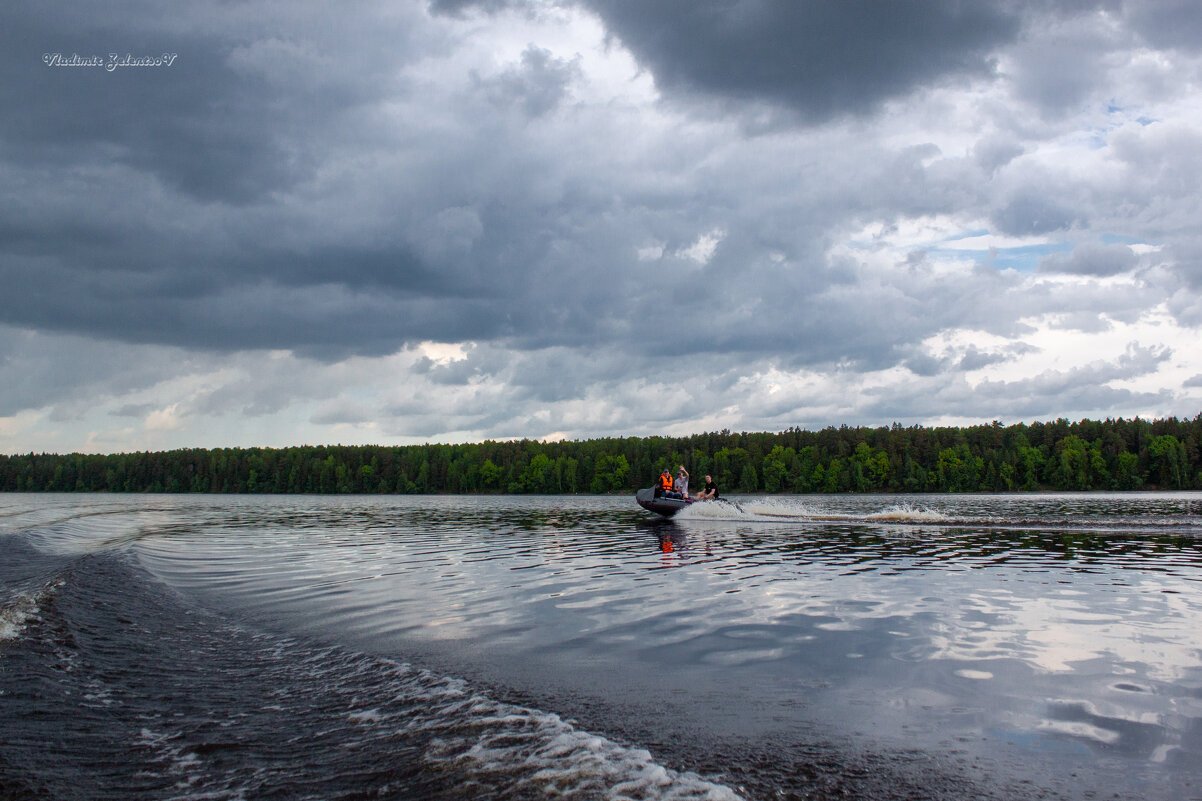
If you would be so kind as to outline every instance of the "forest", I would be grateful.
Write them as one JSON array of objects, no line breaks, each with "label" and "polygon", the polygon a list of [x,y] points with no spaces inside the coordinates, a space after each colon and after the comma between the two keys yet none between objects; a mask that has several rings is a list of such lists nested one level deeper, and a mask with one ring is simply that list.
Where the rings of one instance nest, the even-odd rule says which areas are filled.
[{"label": "forest", "polygon": [[551,442],[523,440],[401,446],[301,446],[281,448],[218,448],[108,454],[0,454],[0,492],[75,492],[408,494],[412,493],[523,494],[625,493],[652,484],[661,469],[684,464],[698,487],[709,473],[724,493],[1002,492],[1064,490],[1161,490],[1202,489],[1202,416],[1188,420],[1107,419],[1004,425],[1000,422],[966,427],[829,427],[815,432],[794,427],[777,433],[718,432],[679,437],[630,437]]}]

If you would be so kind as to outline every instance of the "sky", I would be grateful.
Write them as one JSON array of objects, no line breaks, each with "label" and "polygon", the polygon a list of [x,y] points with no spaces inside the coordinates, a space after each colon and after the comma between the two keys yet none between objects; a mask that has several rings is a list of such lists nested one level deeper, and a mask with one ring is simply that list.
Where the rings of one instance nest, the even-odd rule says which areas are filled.
[{"label": "sky", "polygon": [[70,2],[17,0],[0,25],[0,453],[100,453],[181,448],[578,439],[836,426],[1009,424],[1068,418],[1196,416],[1202,406],[1202,19],[1193,0],[1041,0],[968,4],[959,0],[422,0],[378,2]]}]

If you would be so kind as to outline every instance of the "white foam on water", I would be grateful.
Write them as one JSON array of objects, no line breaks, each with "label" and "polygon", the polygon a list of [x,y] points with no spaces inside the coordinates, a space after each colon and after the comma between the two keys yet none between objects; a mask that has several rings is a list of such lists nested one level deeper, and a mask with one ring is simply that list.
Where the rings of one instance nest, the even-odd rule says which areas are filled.
[{"label": "white foam on water", "polygon": [[681,520],[714,521],[748,521],[777,522],[783,520],[807,521],[821,518],[816,510],[805,504],[792,501],[762,497],[753,497],[736,500],[724,499],[717,501],[696,502],[677,513],[676,518]]},{"label": "white foam on water", "polygon": [[40,620],[40,607],[63,584],[60,578],[47,584],[30,593],[19,595],[0,608],[0,643],[18,639],[29,623]]},{"label": "white foam on water", "polygon": [[360,712],[353,712],[348,715],[351,721],[358,723],[378,723],[385,718],[378,709],[370,709]]},{"label": "white foam on water", "polygon": [[738,501],[738,507],[747,515],[763,518],[793,518],[812,519],[819,516],[820,512],[808,504],[791,500],[778,499],[769,497],[754,497]]},{"label": "white foam on water", "polygon": [[795,500],[770,497],[749,497],[736,500],[728,499],[715,503],[711,502],[694,503],[676,515],[680,520],[730,520],[744,522],[772,522],[791,521],[811,523],[889,523],[912,524],[950,524],[954,519],[938,511],[921,508],[907,503],[897,504],[878,511],[855,513],[822,510],[804,502]]},{"label": "white foam on water", "polygon": [[705,799],[709,801],[726,801],[740,798],[732,789],[706,780],[691,772],[677,772],[658,764],[647,750],[622,746],[602,736],[578,730],[556,715],[509,705],[478,698],[471,726],[477,736],[445,738],[427,752],[426,759],[433,764],[451,764],[484,781],[500,779],[519,794],[544,795],[560,798],[657,799]]},{"label": "white foam on water", "polygon": [[601,735],[583,731],[556,714],[502,702],[470,691],[462,680],[445,677],[394,662],[396,687],[404,701],[420,700],[419,712],[392,717],[375,709],[350,712],[348,717],[360,726],[399,726],[408,733],[433,735],[422,757],[431,768],[461,771],[468,783],[477,785],[477,794],[488,795],[487,788],[503,788],[506,796],[587,799],[690,801],[737,801],[741,798],[733,789],[704,779],[695,773],[674,771],[656,762],[648,750],[621,745]]},{"label": "white foam on water", "polygon": [[731,504],[719,502],[696,502],[683,509],[675,515],[675,519],[682,520],[742,520],[747,519],[747,515]]},{"label": "white foam on water", "polygon": [[898,504],[881,511],[866,515],[864,519],[873,522],[936,523],[946,523],[951,522],[951,518],[941,512],[925,509],[907,504]]},{"label": "white foam on water", "polygon": [[[177,781],[176,788],[182,790],[201,782],[205,775],[203,762],[198,755],[182,743],[180,734],[156,731],[143,727],[134,745],[150,750],[151,756],[146,760],[149,775],[165,775],[174,777]],[[184,796],[191,801],[196,801],[202,797],[191,793]],[[150,766],[157,766],[159,770],[152,770]]]}]

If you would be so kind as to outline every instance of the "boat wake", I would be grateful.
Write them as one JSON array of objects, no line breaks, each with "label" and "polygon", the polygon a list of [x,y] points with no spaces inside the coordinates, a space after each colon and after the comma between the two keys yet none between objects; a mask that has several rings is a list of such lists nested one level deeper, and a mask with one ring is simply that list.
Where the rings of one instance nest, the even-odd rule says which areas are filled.
[{"label": "boat wake", "polygon": [[715,502],[695,503],[678,513],[673,519],[679,522],[787,523],[801,525],[831,525],[884,526],[899,530],[970,528],[986,530],[1032,530],[1046,532],[1079,532],[1083,533],[1202,537],[1202,515],[1158,513],[1100,513],[1084,509],[1053,507],[1016,499],[1012,506],[1002,511],[967,513],[954,514],[910,502],[895,503],[878,508],[856,508],[856,501],[849,501],[843,509],[826,502],[820,506],[800,499],[749,496]]},{"label": "boat wake", "polygon": [[0,648],[8,641],[16,641],[29,623],[40,620],[40,611],[42,606],[62,584],[62,580],[58,579],[26,592],[17,592],[0,606]]},{"label": "boat wake", "polygon": [[962,522],[941,512],[904,503],[871,512],[839,512],[817,508],[803,502],[770,498],[747,498],[736,500],[724,499],[718,502],[693,504],[676,515],[676,520],[724,520],[750,522],[758,521],[771,522],[787,521],[829,523],[880,523],[926,525],[950,525]]},{"label": "boat wake", "polygon": [[[14,541],[0,538],[0,556],[9,570],[24,560],[27,577],[0,587],[0,697],[5,698],[5,742],[0,745],[0,795],[4,797],[41,797],[40,788],[61,799],[320,797],[326,798],[409,797],[446,801],[461,798],[643,799],[737,801],[739,792],[689,771],[669,769],[648,751],[581,728],[556,713],[503,701],[462,680],[386,657],[245,628],[160,586],[119,551],[46,561]],[[48,747],[44,733],[61,732]]]}]

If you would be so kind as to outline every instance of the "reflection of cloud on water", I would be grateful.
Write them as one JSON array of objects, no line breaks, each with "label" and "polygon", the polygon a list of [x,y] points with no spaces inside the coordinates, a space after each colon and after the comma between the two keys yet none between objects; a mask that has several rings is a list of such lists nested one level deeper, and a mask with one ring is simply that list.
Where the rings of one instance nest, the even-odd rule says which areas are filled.
[{"label": "reflection of cloud on water", "polygon": [[959,677],[974,680],[979,680],[984,681],[993,679],[995,675],[991,672],[978,670],[961,669],[954,671],[954,675]]},{"label": "reflection of cloud on water", "polygon": [[1082,740],[1091,745],[1104,746],[1110,752],[1119,752],[1153,761],[1165,761],[1179,744],[1178,739],[1172,732],[1166,732],[1161,716],[1153,713],[1133,714],[1127,709],[1099,709],[1096,702],[1074,701],[1056,701],[1047,705],[1047,717],[1038,724],[1039,731]]},{"label": "reflection of cloud on water", "polygon": [[[908,634],[894,646],[893,658],[979,662],[1001,658],[1017,659],[1044,673],[1072,673],[1084,662],[1101,658],[1115,666],[1132,665],[1151,681],[1178,682],[1200,659],[1194,633],[1202,626],[1202,605],[1195,594],[1182,592],[1182,578],[1194,573],[1187,552],[1178,559],[1156,554],[1168,571],[1147,569],[1137,553],[1084,551],[1072,555],[1033,548],[1020,533],[993,543],[982,533],[967,541],[958,530],[941,528],[925,533],[910,526],[881,526],[882,521],[939,522],[951,519],[946,513],[904,503],[870,512],[852,501],[832,498],[835,514],[813,501],[739,499],[743,523],[757,523],[768,512],[780,519],[788,513],[809,517],[809,522],[838,520],[877,521],[865,534],[888,540],[879,544],[865,540],[850,528],[839,553],[838,534],[826,529],[749,528],[746,538],[775,543],[783,581],[747,588],[756,621],[769,621],[791,613],[813,616],[822,631],[850,631],[865,628],[865,621],[897,618],[908,622]],[[713,531],[700,518],[680,520],[688,530]],[[1030,506],[1057,504],[1053,498],[1027,500]],[[847,605],[847,598],[871,602],[869,607]],[[912,582],[915,567],[920,575],[927,591]],[[1105,540],[1088,544],[1096,550],[1109,547]],[[987,499],[971,500],[987,512]]]},{"label": "reflection of cloud on water", "polygon": [[[1019,553],[1023,567],[992,565],[971,551],[957,533],[941,529],[916,542],[913,528],[903,526],[904,537],[884,521],[937,519],[945,513],[905,502],[892,505],[841,499],[739,499],[745,512],[878,520],[865,539],[828,528],[764,524],[742,518],[737,528],[715,516],[741,513],[725,504],[696,504],[663,534],[647,539],[601,536],[586,525],[548,524],[540,515],[562,515],[556,499],[521,502],[537,511],[538,525],[512,527],[485,513],[491,531],[462,519],[466,507],[470,518],[480,500],[462,506],[436,499],[386,501],[415,520],[398,533],[361,531],[357,517],[338,509],[321,526],[273,533],[269,539],[254,541],[233,530],[214,537],[212,525],[197,546],[214,556],[213,570],[224,586],[254,599],[256,606],[322,604],[324,619],[348,621],[364,632],[407,630],[436,638],[490,641],[537,627],[545,643],[582,635],[613,642],[663,608],[679,610],[700,629],[727,624],[777,626],[778,636],[803,627],[823,638],[862,631],[865,638],[884,625],[889,634],[876,650],[878,658],[914,664],[942,659],[964,664],[965,671],[998,658],[1017,659],[1043,673],[1069,673],[1091,658],[1135,666],[1146,680],[1174,682],[1199,661],[1194,632],[1202,627],[1202,610],[1193,596],[1160,591],[1181,582],[1153,571],[1110,570],[1105,563],[1068,575],[1057,565],[1039,565],[1011,543],[1000,546],[1003,555]],[[645,570],[674,567],[672,581],[643,581]],[[324,507],[332,502],[290,499],[286,505]]]},{"label": "reflection of cloud on water", "polygon": [[[930,633],[935,657],[967,662],[1015,655],[1036,669],[1049,672],[1073,672],[1080,663],[1099,658],[1114,662],[1142,666],[1141,671],[1150,679],[1169,682],[1179,681],[1198,660],[1198,649],[1193,635],[1199,624],[1199,610],[1190,607],[1181,596],[1157,592],[1155,585],[1114,598],[1127,603],[1107,612],[1095,596],[1064,588],[1046,596],[1026,597],[1015,595],[972,593],[955,601],[961,612],[941,616],[941,630]],[[1156,633],[1155,638],[1132,636],[1145,626]],[[988,625],[972,618],[987,615]]]},{"label": "reflection of cloud on water", "polygon": [[[1199,686],[1197,631],[1202,630],[1202,590],[1190,544],[1073,537],[1063,540],[1033,531],[1001,532],[940,523],[952,499],[926,502],[841,498],[739,500],[740,506],[696,504],[672,522],[634,523],[639,511],[612,499],[191,499],[149,514],[130,498],[125,516],[98,515],[78,524],[87,543],[109,536],[107,519],[177,531],[136,545],[140,559],[168,581],[219,593],[236,607],[295,620],[296,627],[379,644],[463,643],[483,654],[559,654],[638,671],[677,666],[717,678],[767,682],[782,697],[815,698],[815,687],[835,705],[853,702],[868,716],[898,698],[906,715],[955,717],[957,707],[972,710],[949,725],[972,727],[974,714],[1014,732],[1036,733],[1031,749],[1047,748],[1050,741],[1110,748],[1120,722],[1161,730],[1162,741],[1139,752],[1171,761],[1177,752],[1161,746],[1202,719],[1202,703],[1186,686]],[[973,497],[963,502],[976,518],[998,513],[988,499]],[[63,517],[96,506],[83,497],[54,510]],[[1084,713],[1049,710],[1049,699],[1068,707],[1085,702]]]}]

